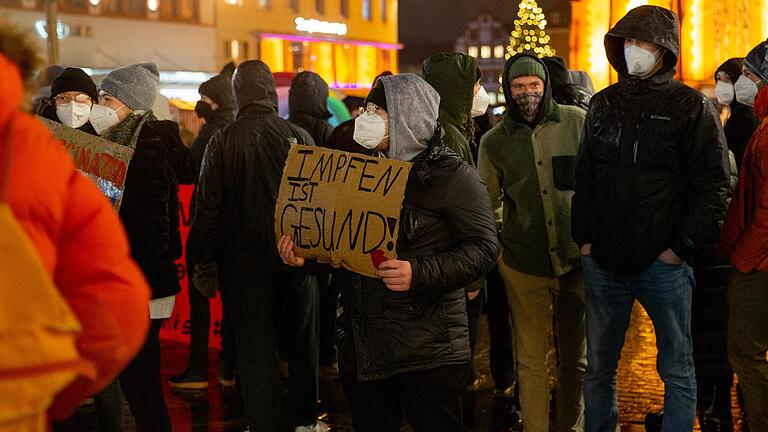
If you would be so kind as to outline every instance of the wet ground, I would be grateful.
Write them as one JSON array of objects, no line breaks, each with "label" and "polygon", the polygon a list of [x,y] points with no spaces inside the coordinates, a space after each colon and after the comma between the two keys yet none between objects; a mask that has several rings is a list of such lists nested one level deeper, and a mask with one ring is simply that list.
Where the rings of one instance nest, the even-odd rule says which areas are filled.
[{"label": "wet ground", "polygon": [[[186,346],[173,342],[163,341],[163,373],[166,395],[175,432],[199,432],[242,431],[246,429],[240,397],[235,389],[222,389],[216,380],[216,368],[215,352],[211,352],[211,381],[207,391],[180,391],[168,389],[167,380],[169,375],[180,371],[186,366],[187,356]],[[642,309],[637,305],[633,312],[632,325],[628,331],[619,371],[619,397],[621,430],[627,432],[644,431],[643,422],[646,413],[660,410],[663,404],[663,385],[655,371],[656,348],[652,325]],[[480,432],[503,432],[520,430],[518,420],[510,400],[494,396],[493,385],[490,379],[488,362],[489,346],[486,328],[483,324],[478,342],[478,351],[475,365],[481,376],[481,382],[477,390],[471,394],[474,405],[475,431]],[[338,382],[332,380],[321,382],[321,401],[322,419],[330,424],[333,431],[352,432],[348,406]],[[84,431],[96,430],[92,407],[84,406],[76,416],[73,430]],[[124,431],[134,431],[133,422],[126,405]],[[285,431],[292,430],[285,415]]]}]

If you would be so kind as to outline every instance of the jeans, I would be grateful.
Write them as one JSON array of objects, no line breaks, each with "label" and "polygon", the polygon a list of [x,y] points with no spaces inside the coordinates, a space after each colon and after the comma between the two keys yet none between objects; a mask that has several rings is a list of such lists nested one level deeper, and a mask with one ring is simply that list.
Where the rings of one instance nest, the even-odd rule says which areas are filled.
[{"label": "jeans", "polygon": [[692,431],[696,412],[696,384],[691,333],[691,310],[692,292],[695,285],[692,269],[686,264],[671,266],[657,260],[643,272],[627,277],[618,276],[600,266],[590,255],[582,258],[586,285],[586,303],[588,366],[584,387],[585,407],[585,432],[615,432],[618,416],[618,406],[616,390],[616,370],[634,302],[636,298],[647,312],[655,329],[658,350],[657,370],[665,385],[664,410],[662,432],[681,432]]},{"label": "jeans", "polygon": [[[279,370],[278,333],[285,334],[289,371],[289,398],[292,417],[296,424],[302,426],[315,424],[317,419],[318,377],[318,330],[317,326],[318,288],[316,277],[293,273],[278,273],[266,276],[228,274],[223,276],[224,304],[225,312],[230,316],[234,325],[237,347],[237,360],[244,400],[245,413],[252,430],[270,432],[278,430],[281,395],[281,380]],[[278,332],[276,322],[287,327]]]},{"label": "jeans", "polygon": [[401,374],[375,381],[358,381],[355,377],[345,374],[341,375],[343,390],[350,404],[353,427],[355,432],[400,432],[403,413],[404,413],[414,432],[467,432],[462,420],[462,397],[471,369],[469,363]]},{"label": "jeans", "polygon": [[751,431],[768,431],[768,273],[757,271],[750,274],[743,274],[735,270],[729,283],[728,296],[730,315],[728,341],[729,359],[738,377],[743,393],[748,423]]}]

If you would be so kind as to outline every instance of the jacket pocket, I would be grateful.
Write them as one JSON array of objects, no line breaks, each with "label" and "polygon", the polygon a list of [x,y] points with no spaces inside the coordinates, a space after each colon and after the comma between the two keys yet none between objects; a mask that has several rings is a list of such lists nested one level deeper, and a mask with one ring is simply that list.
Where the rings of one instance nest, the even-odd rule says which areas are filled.
[{"label": "jacket pocket", "polygon": [[554,182],[558,190],[564,191],[575,190],[576,162],[576,156],[554,156],[552,159]]}]

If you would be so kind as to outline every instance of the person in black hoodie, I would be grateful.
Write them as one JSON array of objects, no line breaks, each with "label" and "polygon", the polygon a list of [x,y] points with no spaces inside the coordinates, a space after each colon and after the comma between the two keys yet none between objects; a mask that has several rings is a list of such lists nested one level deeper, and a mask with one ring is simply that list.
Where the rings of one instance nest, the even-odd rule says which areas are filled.
[{"label": "person in black hoodie", "polygon": [[265,63],[255,60],[242,63],[234,73],[232,84],[238,111],[236,120],[211,138],[205,153],[196,193],[197,203],[190,240],[198,245],[191,250],[195,264],[193,280],[200,291],[214,295],[220,284],[225,294],[223,298],[224,310],[234,324],[237,347],[237,360],[244,399],[246,417],[252,429],[267,432],[278,430],[279,410],[281,397],[276,318],[289,315],[287,335],[291,413],[299,431],[325,431],[325,425],[317,421],[317,332],[316,325],[318,289],[315,277],[291,271],[281,260],[275,249],[274,214],[285,161],[291,144],[315,145],[308,132],[278,117],[277,93],[271,71]]},{"label": "person in black hoodie", "polygon": [[[194,108],[197,115],[205,120],[191,148],[192,160],[195,171],[195,180],[198,177],[204,154],[211,137],[235,120],[235,108],[231,85],[231,78],[223,75],[217,75],[200,85],[199,92],[201,99]],[[210,306],[208,298],[197,289],[190,277],[188,288],[190,315],[190,358],[188,367],[181,373],[170,377],[169,382],[171,387],[187,389],[204,389],[208,387],[208,341],[210,322]],[[223,314],[221,325],[221,343],[222,349],[219,355],[219,383],[225,387],[233,386],[236,355],[234,343],[234,330],[227,316]],[[189,251],[196,246],[188,240],[187,247],[187,270],[190,275],[194,273],[194,262]],[[196,201],[193,194],[189,215],[195,215]],[[193,234],[188,238],[194,238]]]},{"label": "person in black hoodie", "polygon": [[742,76],[743,58],[732,58],[721,65],[715,73],[716,89],[716,94],[719,104],[730,107],[730,114],[724,126],[725,135],[728,146],[735,156],[736,164],[740,167],[747,145],[759,124],[759,120],[752,107],[738,102],[735,97],[734,83]]},{"label": "person in black hoodie", "polygon": [[692,291],[695,284],[692,269],[687,263],[698,250],[717,235],[725,211],[730,171],[727,148],[719,116],[712,103],[701,93],[675,80],[675,67],[680,51],[678,18],[672,11],[656,6],[641,6],[628,12],[605,36],[606,55],[619,75],[619,82],[598,93],[592,98],[577,159],[575,194],[572,207],[572,236],[581,249],[586,284],[588,367],[584,385],[586,431],[614,431],[617,422],[616,369],[634,301],[639,300],[653,321],[659,352],[657,369],[665,385],[665,402],[662,432],[692,431],[696,410],[696,390],[690,323]]},{"label": "person in black hoodie", "polygon": [[182,255],[179,225],[178,184],[192,184],[194,176],[189,150],[182,144],[177,123],[156,120],[151,110],[157,94],[159,74],[155,63],[142,63],[119,68],[108,74],[100,83],[99,104],[92,107],[90,121],[96,132],[104,138],[135,150],[125,179],[125,191],[120,211],[120,217],[126,229],[133,257],[143,272],[152,289],[152,300],[149,306],[152,320],[147,340],[138,355],[120,375],[120,383],[136,423],[137,432],[171,431],[170,419],[162,391],[159,332],[164,319],[170,317],[180,285],[175,261]]},{"label": "person in black hoodie", "polygon": [[333,131],[333,127],[326,121],[332,116],[326,107],[329,94],[329,89],[327,84],[317,73],[305,71],[296,75],[292,81],[289,93],[289,116],[288,121],[306,130],[312,137],[316,145],[320,147],[326,147],[329,138]]},{"label": "person in black hoodie", "polygon": [[590,92],[585,88],[574,83],[564,58],[558,56],[541,58],[550,73],[550,77],[552,89],[552,96],[555,101],[562,105],[567,105],[576,106],[585,110],[589,110],[589,104],[591,97]]}]

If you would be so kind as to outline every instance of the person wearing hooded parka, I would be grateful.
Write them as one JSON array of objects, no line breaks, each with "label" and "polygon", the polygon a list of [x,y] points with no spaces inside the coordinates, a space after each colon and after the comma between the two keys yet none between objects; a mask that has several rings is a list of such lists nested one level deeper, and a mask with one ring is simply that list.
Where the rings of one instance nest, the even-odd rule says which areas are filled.
[{"label": "person wearing hooded parka", "polygon": [[594,96],[588,111],[577,161],[575,194],[572,207],[572,236],[581,249],[586,285],[588,367],[584,386],[586,431],[614,431],[617,422],[616,369],[634,301],[638,300],[647,312],[654,326],[659,351],[657,369],[666,386],[662,432],[692,431],[696,412],[696,384],[692,352],[691,323],[691,299],[695,283],[692,270],[687,261],[704,245],[716,238],[726,205],[730,172],[727,147],[719,116],[712,103],[701,93],[675,80],[675,67],[680,54],[678,17],[671,11],[657,6],[641,6],[628,12],[605,36],[606,53],[620,80]]},{"label": "person wearing hooded parka", "polygon": [[[239,64],[232,79],[233,92],[238,111],[236,120],[212,137],[205,152],[196,192],[197,205],[192,230],[196,247],[191,250],[195,264],[193,281],[200,291],[213,297],[221,286],[224,311],[234,324],[240,385],[243,391],[245,414],[251,429],[268,432],[279,430],[280,403],[282,394],[278,350],[278,334],[285,334],[288,353],[290,413],[297,432],[324,431],[326,426],[317,420],[318,369],[317,356],[317,312],[318,290],[316,278],[310,274],[298,272],[283,264],[275,249],[274,214],[283,170],[291,144],[315,145],[311,136],[304,130],[279,117],[277,93],[272,72],[264,62],[253,60]],[[282,315],[291,317],[284,321],[289,327],[278,332],[276,321]]]},{"label": "person wearing hooded parka", "polygon": [[[338,272],[342,290],[338,328],[339,366],[342,385],[351,406],[353,428],[359,432],[399,432],[404,413],[415,432],[438,431],[464,431],[462,398],[470,371],[470,352],[464,287],[482,276],[494,266],[498,252],[495,225],[488,195],[476,171],[442,143],[438,119],[439,95],[429,84],[413,73],[380,77],[366,101],[366,111],[356,119],[355,140],[361,145],[389,158],[412,163],[402,208],[396,258],[380,263],[377,279],[344,270]],[[284,235],[277,246],[284,263],[302,268],[308,261],[295,255],[293,239]]]}]

